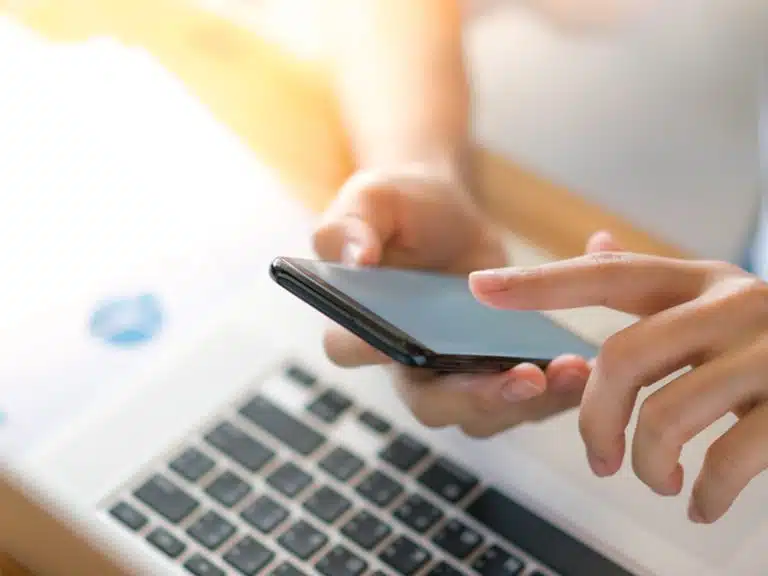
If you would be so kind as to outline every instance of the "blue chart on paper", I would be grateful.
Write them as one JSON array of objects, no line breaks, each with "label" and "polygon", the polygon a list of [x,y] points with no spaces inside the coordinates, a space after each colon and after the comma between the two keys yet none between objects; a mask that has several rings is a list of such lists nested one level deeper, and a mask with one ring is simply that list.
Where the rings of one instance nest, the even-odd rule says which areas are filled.
[{"label": "blue chart on paper", "polygon": [[106,343],[121,347],[131,347],[149,342],[161,331],[163,323],[163,315],[159,300],[156,296],[147,293],[103,302],[96,308],[89,321],[90,332],[96,338]]}]

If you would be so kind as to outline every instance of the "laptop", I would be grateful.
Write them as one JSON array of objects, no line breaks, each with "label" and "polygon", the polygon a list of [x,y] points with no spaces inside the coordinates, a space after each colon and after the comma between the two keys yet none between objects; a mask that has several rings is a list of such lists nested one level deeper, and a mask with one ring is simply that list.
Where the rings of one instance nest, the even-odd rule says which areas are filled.
[{"label": "laptop", "polygon": [[[437,576],[670,575],[765,574],[767,569],[765,505],[765,489],[748,491],[721,526],[692,526],[684,519],[685,498],[665,500],[649,494],[628,472],[603,482],[589,479],[571,415],[484,440],[471,439],[452,429],[430,430],[419,425],[400,402],[383,368],[344,370],[329,365],[319,345],[324,319],[271,284],[266,278],[220,312],[210,326],[161,360],[121,394],[99,405],[35,455],[4,466],[1,501],[11,503],[12,516],[2,524],[2,543],[41,574],[110,574],[115,574],[219,576],[225,574],[292,576],[432,575]],[[615,500],[621,492],[646,507],[645,511]],[[84,549],[67,563],[63,558],[79,547]],[[88,561],[106,563],[87,572]]]}]

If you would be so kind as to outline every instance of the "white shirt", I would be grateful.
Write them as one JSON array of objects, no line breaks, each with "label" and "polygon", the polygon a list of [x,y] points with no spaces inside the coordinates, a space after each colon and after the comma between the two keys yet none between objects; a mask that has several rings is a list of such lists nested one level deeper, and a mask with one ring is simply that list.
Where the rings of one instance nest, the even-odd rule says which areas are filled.
[{"label": "white shirt", "polygon": [[768,40],[768,2],[761,0],[655,0],[648,11],[611,29],[585,34],[557,27],[522,6],[605,4],[606,0],[484,0],[468,2],[467,51],[475,101],[475,137],[485,145],[567,187],[653,233],[701,257],[726,259],[740,263],[753,231],[759,202],[758,155],[758,77],[760,58]]}]

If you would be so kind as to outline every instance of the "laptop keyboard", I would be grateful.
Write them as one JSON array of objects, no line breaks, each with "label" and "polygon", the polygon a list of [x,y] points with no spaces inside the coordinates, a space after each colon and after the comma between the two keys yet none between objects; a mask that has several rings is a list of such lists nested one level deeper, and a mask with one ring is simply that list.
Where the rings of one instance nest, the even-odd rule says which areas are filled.
[{"label": "laptop keyboard", "polygon": [[[109,516],[189,574],[200,576],[243,575],[296,576],[319,574],[323,576],[474,576],[625,575],[629,573],[517,503],[492,486],[484,486],[476,475],[407,433],[401,432],[372,410],[358,406],[340,391],[321,384],[311,372],[295,364],[285,369],[286,380],[311,396],[302,411],[291,410],[258,392],[212,423],[130,485],[106,506]],[[356,453],[346,442],[338,424],[344,418],[353,419],[385,445],[373,460]]]}]

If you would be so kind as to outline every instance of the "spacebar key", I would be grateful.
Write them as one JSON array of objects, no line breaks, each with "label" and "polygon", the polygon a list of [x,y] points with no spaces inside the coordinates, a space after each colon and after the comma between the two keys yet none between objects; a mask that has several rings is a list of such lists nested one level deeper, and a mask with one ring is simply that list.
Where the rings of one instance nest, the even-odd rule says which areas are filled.
[{"label": "spacebar key", "polygon": [[632,576],[631,573],[515,502],[494,488],[488,488],[470,504],[467,510],[468,514],[506,540],[530,554],[541,562],[565,576],[588,574],[604,576]]},{"label": "spacebar key", "polygon": [[262,396],[256,396],[240,409],[240,413],[254,424],[301,455],[306,456],[311,454],[325,442],[325,437],[313,429],[298,420]]}]

